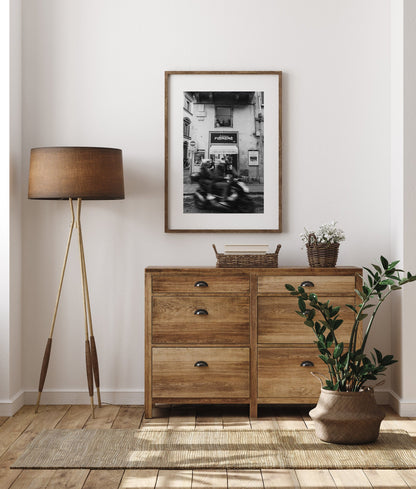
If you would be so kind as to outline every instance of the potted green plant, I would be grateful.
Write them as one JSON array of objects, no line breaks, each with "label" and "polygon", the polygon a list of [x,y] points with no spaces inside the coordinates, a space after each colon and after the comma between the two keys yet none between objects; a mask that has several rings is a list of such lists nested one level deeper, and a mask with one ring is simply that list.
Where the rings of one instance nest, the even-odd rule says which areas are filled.
[{"label": "potted green plant", "polygon": [[337,261],[340,242],[345,240],[345,236],[344,231],[336,226],[338,222],[334,221],[330,223],[321,225],[317,231],[310,231],[305,228],[303,233],[300,236],[306,246],[308,259],[310,267],[335,267]]},{"label": "potted green plant", "polygon": [[[368,382],[376,380],[389,366],[397,361],[392,355],[384,355],[376,349],[368,355],[365,350],[369,335],[377,313],[383,303],[390,294],[400,289],[406,284],[416,280],[416,276],[397,268],[399,261],[390,262],[381,255],[380,265],[374,264],[370,268],[364,267],[367,273],[361,290],[355,290],[361,302],[357,305],[345,305],[354,312],[354,320],[348,345],[337,340],[337,330],[342,326],[343,322],[339,315],[340,307],[331,305],[330,301],[321,302],[315,293],[307,293],[304,288],[286,284],[286,288],[292,296],[297,297],[299,310],[295,312],[304,319],[304,324],[312,329],[315,335],[320,358],[327,366],[329,374],[322,385],[321,394],[317,405],[309,414],[315,422],[316,435],[322,440],[335,443],[367,443],[377,439],[381,422],[385,414],[376,404],[372,388],[368,386]],[[363,320],[367,320],[364,331],[360,331]]]}]

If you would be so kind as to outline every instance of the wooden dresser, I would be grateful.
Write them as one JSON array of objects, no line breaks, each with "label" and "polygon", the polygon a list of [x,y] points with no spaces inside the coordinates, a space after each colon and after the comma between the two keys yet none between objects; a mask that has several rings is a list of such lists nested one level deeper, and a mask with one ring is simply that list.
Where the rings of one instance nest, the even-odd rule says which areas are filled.
[{"label": "wooden dresser", "polygon": [[347,343],[354,313],[344,305],[357,303],[355,290],[361,288],[361,269],[353,267],[325,268],[236,268],[148,267],[145,272],[146,290],[145,352],[145,418],[152,418],[152,407],[157,403],[190,404],[202,403],[209,404],[217,403],[250,404],[250,416],[257,417],[257,404],[307,404],[316,402],[320,391],[320,384],[309,372],[326,372],[326,367],[318,357],[312,330],[304,325],[302,319],[296,313],[297,299],[289,295],[285,287],[286,282],[295,286],[303,284],[306,289],[317,294],[319,299],[330,299],[332,303],[341,306],[341,316],[344,320],[337,337]]}]

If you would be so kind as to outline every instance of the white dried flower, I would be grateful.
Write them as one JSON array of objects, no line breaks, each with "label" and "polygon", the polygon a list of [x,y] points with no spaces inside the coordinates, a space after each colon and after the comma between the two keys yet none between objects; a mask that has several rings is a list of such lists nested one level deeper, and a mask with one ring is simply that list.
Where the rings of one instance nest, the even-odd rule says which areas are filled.
[{"label": "white dried flower", "polygon": [[308,243],[310,235],[315,235],[317,243],[338,243],[345,240],[345,235],[343,230],[336,227],[337,222],[333,220],[333,222],[326,224],[321,225],[316,232],[314,231],[309,231],[304,227],[304,232],[300,234],[301,239],[306,243]]}]

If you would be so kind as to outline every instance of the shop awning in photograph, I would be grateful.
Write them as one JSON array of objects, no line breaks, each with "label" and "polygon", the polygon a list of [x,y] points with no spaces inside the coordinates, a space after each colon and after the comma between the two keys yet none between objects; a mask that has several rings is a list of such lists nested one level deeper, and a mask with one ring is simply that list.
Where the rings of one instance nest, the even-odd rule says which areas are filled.
[{"label": "shop awning in photograph", "polygon": [[233,145],[214,145],[210,146],[209,154],[230,154],[238,154],[238,150],[237,146]]}]

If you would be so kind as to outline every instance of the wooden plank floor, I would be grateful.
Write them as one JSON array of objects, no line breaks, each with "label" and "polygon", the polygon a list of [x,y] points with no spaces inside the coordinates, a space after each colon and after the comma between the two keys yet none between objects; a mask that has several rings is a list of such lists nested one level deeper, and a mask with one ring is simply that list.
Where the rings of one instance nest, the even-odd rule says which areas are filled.
[{"label": "wooden plank floor", "polygon": [[[239,406],[160,407],[154,410],[155,419],[143,420],[143,406],[120,406],[106,405],[96,411],[96,419],[91,419],[89,406],[74,406],[42,406],[36,415],[33,406],[25,406],[11,418],[0,418],[0,489],[172,489],[204,489],[209,488],[224,489],[331,488],[359,489],[364,488],[390,489],[401,488],[416,488],[416,470],[289,470],[285,469],[245,470],[55,470],[13,470],[8,468],[35,436],[44,429],[79,429],[84,428],[121,429],[155,429],[197,430],[224,429],[313,429],[313,423],[309,417],[307,408],[269,406],[259,408],[259,419],[249,419],[247,408]],[[387,414],[382,426],[386,429],[404,429],[416,437],[416,418],[401,418],[386,406]]]}]

